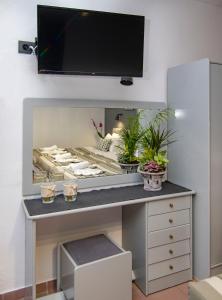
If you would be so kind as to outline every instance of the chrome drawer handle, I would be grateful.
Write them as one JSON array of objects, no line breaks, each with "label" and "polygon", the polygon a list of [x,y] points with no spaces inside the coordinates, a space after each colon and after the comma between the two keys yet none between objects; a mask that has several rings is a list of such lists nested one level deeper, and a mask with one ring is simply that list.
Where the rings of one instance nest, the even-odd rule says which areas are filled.
[{"label": "chrome drawer handle", "polygon": [[173,219],[169,219],[169,223],[172,224],[173,223]]},{"label": "chrome drawer handle", "polygon": [[175,238],[174,237],[171,233],[169,236],[169,237],[171,240]]},{"label": "chrome drawer handle", "polygon": [[173,208],[174,207],[173,203],[171,203],[169,204],[170,208]]},{"label": "chrome drawer handle", "polygon": [[173,250],[171,249],[170,248],[169,252],[172,256],[173,254]]},{"label": "chrome drawer handle", "polygon": [[173,270],[174,268],[171,264],[169,267],[170,270]]}]

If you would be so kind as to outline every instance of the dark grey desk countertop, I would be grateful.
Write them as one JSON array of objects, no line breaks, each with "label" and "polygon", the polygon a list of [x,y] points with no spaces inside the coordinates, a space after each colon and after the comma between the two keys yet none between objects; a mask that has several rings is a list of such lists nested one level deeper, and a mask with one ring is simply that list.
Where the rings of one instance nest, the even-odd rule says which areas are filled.
[{"label": "dark grey desk countertop", "polygon": [[39,219],[68,214],[105,208],[112,207],[128,205],[155,200],[167,198],[174,196],[182,196],[188,194],[193,194],[194,192],[188,189],[174,184],[169,182],[165,182],[161,191],[151,192],[153,191],[145,191],[142,185],[119,187],[111,188],[107,189],[95,190],[89,192],[85,192],[79,193],[76,202],[65,202],[62,194],[57,196],[56,197],[54,203],[48,204],[43,204],[40,198],[34,199],[24,200],[24,207],[26,214],[27,218],[35,220]]}]

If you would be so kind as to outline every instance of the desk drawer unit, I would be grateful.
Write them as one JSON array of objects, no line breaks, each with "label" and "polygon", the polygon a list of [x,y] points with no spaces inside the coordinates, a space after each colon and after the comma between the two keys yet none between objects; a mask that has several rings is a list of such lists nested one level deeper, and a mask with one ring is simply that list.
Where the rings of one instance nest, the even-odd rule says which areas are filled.
[{"label": "desk drawer unit", "polygon": [[[165,199],[150,202],[132,207],[127,207],[123,209],[123,247],[127,250],[132,250],[133,256],[133,268],[135,275],[137,284],[146,295],[150,294],[169,287],[192,280],[192,195],[184,196]],[[129,216],[131,219],[129,222]]]}]

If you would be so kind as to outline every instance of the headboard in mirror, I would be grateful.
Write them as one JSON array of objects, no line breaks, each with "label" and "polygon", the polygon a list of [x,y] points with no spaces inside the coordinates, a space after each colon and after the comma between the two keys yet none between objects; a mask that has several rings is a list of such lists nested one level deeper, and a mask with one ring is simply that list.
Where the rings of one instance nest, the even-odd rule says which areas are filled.
[{"label": "headboard in mirror", "polygon": [[40,194],[40,187],[41,183],[51,181],[56,182],[58,192],[62,189],[64,181],[71,180],[77,180],[80,189],[89,189],[113,186],[137,184],[141,182],[141,177],[135,170],[128,172],[122,167],[118,160],[121,144],[121,140],[120,136],[122,128],[126,127],[130,119],[135,117],[139,111],[143,110],[143,117],[140,122],[146,124],[157,112],[165,107],[165,103],[154,102],[111,101],[74,99],[36,99],[30,98],[24,100],[23,107],[23,195],[28,195]]}]

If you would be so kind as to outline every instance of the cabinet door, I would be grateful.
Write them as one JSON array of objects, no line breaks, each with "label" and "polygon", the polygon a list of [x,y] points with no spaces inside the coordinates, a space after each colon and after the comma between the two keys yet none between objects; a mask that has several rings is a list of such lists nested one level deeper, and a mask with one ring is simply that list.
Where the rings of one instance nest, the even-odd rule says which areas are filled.
[{"label": "cabinet door", "polygon": [[195,62],[171,68],[168,72],[168,92],[167,100],[169,107],[176,109],[175,118],[170,118],[168,124],[168,128],[176,132],[176,142],[170,145],[168,152],[169,161],[168,172],[168,180],[174,183],[193,189],[196,193],[193,203],[193,215],[194,238],[193,242],[194,250],[194,276],[200,279],[209,277],[210,265],[210,215],[209,192],[210,142],[209,144],[210,134],[209,112],[210,90],[210,64],[208,58]]},{"label": "cabinet door", "polygon": [[[211,64],[211,100],[210,104],[211,118],[211,124],[210,128],[211,132],[211,156],[210,154],[211,162],[210,176],[211,186],[210,192],[211,194],[210,200],[211,212],[211,268],[215,266],[215,265],[222,264],[222,188],[221,180],[222,172],[222,140],[221,136],[222,124],[222,65],[215,64]],[[222,269],[222,265],[218,268],[213,268],[213,274],[217,273],[221,273]]]}]

